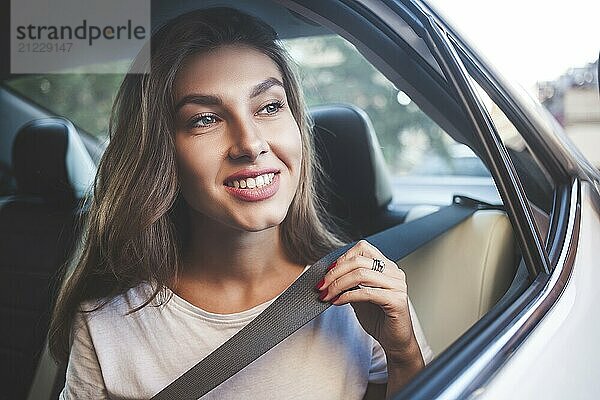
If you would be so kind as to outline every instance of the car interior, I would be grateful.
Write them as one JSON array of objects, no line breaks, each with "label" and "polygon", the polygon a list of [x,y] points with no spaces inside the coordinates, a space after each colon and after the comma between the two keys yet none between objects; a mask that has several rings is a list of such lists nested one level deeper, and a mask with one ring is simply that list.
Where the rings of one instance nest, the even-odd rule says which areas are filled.
[{"label": "car interior", "polygon": [[[77,178],[86,172],[93,177],[95,169],[86,150],[81,146],[72,145],[81,142],[75,127],[66,119],[50,117],[31,121],[18,130],[12,146],[12,171],[17,189],[14,195],[3,197],[0,204],[0,240],[1,300],[0,313],[4,326],[10,329],[2,329],[0,351],[3,355],[1,371],[7,382],[11,382],[7,398],[23,398],[36,369],[41,351],[44,347],[53,298],[62,279],[60,268],[72,253],[78,233],[78,219],[83,208]],[[23,383],[21,387],[15,386],[15,382]]]},{"label": "car interior", "polygon": [[[46,335],[53,300],[63,278],[64,266],[72,256],[81,233],[80,224],[85,213],[85,202],[89,195],[87,189],[95,176],[95,166],[104,147],[103,143],[63,116],[37,104],[5,84],[15,76],[6,75],[0,87],[0,265],[0,313],[3,329],[0,334],[0,371],[6,392],[0,398],[47,398],[56,398],[64,382],[64,366],[54,367],[47,354]],[[437,357],[499,302],[513,282],[522,257],[509,219],[503,210],[479,210],[470,218],[397,263],[406,272],[410,296],[426,336]],[[311,106],[317,153],[328,183],[320,186],[327,209],[350,238],[357,240],[390,227],[420,218],[439,209],[439,204],[393,204],[394,184],[372,121],[367,113],[358,105],[342,102]],[[466,125],[464,116],[446,89],[436,69],[431,67],[430,55],[419,56],[415,49],[422,45],[403,42],[405,60],[391,56],[392,61],[373,56],[374,52],[386,52],[393,44],[370,45],[369,40],[377,41],[377,32],[364,32],[355,47],[381,69],[435,121],[454,139],[471,147],[476,154],[482,155],[480,146]],[[260,16],[273,24],[283,38],[329,34],[332,26],[325,28],[297,10],[273,5],[268,1],[228,3]],[[195,7],[195,1],[184,1],[176,6],[166,1],[154,1],[152,12],[153,26],[175,15]],[[538,211],[540,227],[547,216],[548,206],[543,200],[537,201],[534,187],[530,200]],[[524,150],[518,159],[527,170],[528,153]],[[344,12],[338,10],[339,24],[351,25],[352,19],[343,20]],[[358,191],[352,184],[358,180],[364,183]]]},{"label": "car interior", "polygon": [[[410,296],[430,345],[436,355],[443,350],[491,308],[507,290],[516,272],[517,262],[515,244],[510,223],[505,213],[497,210],[480,210],[467,220],[398,262],[407,275]],[[413,206],[406,215],[395,211],[388,207],[392,200],[389,177],[377,139],[368,116],[355,106],[341,105],[331,105],[317,108],[311,111],[315,126],[318,154],[330,179],[327,185],[320,185],[332,189],[322,195],[327,199],[327,210],[340,221],[348,225],[347,233],[356,240],[398,224],[408,222],[436,211],[439,207],[428,205]],[[357,180],[371,183],[360,191],[353,190],[352,182]]]}]

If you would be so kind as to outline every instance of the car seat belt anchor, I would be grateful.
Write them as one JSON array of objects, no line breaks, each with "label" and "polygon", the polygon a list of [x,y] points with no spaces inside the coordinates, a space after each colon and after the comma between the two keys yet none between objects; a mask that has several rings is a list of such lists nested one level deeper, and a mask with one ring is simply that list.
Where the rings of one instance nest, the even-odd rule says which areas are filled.
[{"label": "car seat belt anchor", "polygon": [[493,204],[485,202],[481,200],[472,198],[464,195],[457,195],[453,195],[453,199],[452,203],[466,207],[475,208],[478,210],[502,210],[504,209],[502,204]]}]

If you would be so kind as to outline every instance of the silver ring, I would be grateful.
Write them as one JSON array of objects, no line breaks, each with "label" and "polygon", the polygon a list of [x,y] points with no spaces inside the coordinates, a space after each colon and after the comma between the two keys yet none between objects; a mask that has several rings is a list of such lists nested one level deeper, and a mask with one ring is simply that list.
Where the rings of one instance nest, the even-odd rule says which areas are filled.
[{"label": "silver ring", "polygon": [[373,261],[372,267],[371,269],[378,272],[383,273],[384,267],[385,269],[385,264],[382,260],[374,258]]}]

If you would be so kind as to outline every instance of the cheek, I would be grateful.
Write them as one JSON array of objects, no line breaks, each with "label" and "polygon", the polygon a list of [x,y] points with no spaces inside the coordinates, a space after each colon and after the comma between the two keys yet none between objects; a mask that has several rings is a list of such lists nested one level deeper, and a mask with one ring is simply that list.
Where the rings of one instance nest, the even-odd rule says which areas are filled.
[{"label": "cheek", "polygon": [[299,176],[303,154],[302,149],[302,143],[299,129],[294,121],[293,126],[283,137],[279,144],[285,157],[286,158],[281,160]]},{"label": "cheek", "polygon": [[298,176],[300,175],[301,171],[302,160],[304,156],[303,154],[302,145],[302,141],[299,130],[296,137],[295,135],[294,145],[295,153],[294,151],[296,165],[295,166]]},{"label": "cheek", "polygon": [[192,197],[196,198],[203,193],[205,193],[210,186],[211,181],[211,177],[216,176],[216,171],[211,171],[217,164],[214,159],[215,153],[211,153],[203,150],[207,146],[199,146],[194,143],[188,143],[177,146],[177,160],[181,189],[186,197]]},{"label": "cheek", "polygon": [[289,148],[290,158],[290,162],[296,171],[299,172],[299,167],[302,161],[302,144],[299,137],[289,143],[288,142]]}]

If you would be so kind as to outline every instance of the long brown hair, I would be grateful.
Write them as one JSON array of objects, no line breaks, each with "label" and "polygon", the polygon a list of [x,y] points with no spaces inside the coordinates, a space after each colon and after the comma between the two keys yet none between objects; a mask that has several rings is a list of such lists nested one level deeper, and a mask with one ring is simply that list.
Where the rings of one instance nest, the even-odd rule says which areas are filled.
[{"label": "long brown hair", "polygon": [[190,56],[225,45],[238,44],[255,48],[271,58],[281,71],[289,106],[301,132],[303,158],[298,189],[280,229],[282,243],[291,259],[302,264],[313,263],[330,251],[344,244],[344,240],[329,221],[316,192],[316,184],[322,180],[314,150],[311,125],[297,78],[287,55],[278,42],[275,31],[262,21],[233,9],[225,8],[213,8],[184,14],[163,25],[152,35],[150,74],[127,74],[119,89],[112,111],[110,123],[110,142],[100,162],[80,250],[73,272],[68,276],[59,293],[50,326],[49,337],[50,350],[55,359],[65,363],[69,353],[71,328],[76,313],[94,311],[81,309],[81,302],[88,300],[104,300],[97,309],[105,305],[113,297],[144,281],[156,283],[152,295],[136,311],[147,305],[163,292],[162,287],[177,280],[180,267],[180,257],[188,236],[185,215],[186,203],[179,194],[178,172],[175,158],[173,88],[176,75],[185,60]]}]

